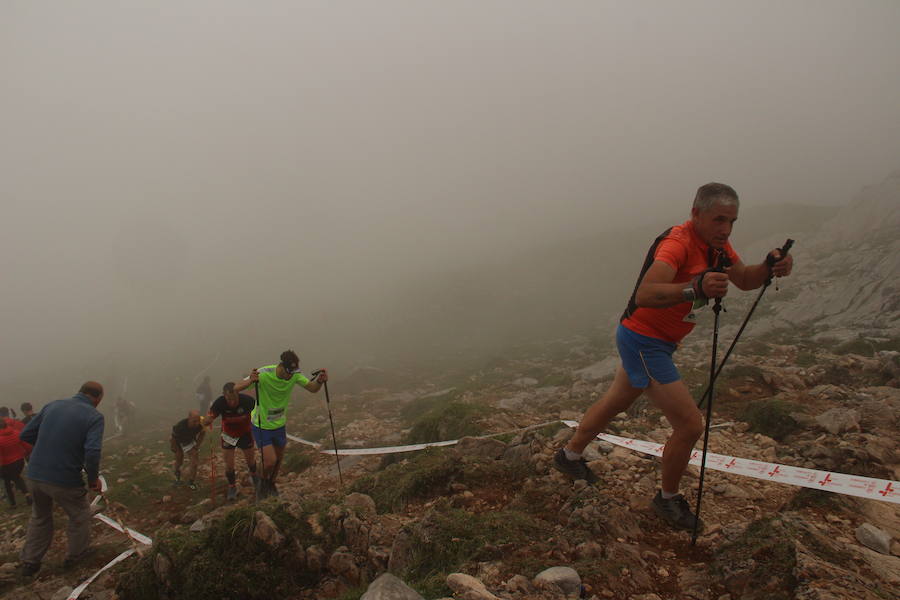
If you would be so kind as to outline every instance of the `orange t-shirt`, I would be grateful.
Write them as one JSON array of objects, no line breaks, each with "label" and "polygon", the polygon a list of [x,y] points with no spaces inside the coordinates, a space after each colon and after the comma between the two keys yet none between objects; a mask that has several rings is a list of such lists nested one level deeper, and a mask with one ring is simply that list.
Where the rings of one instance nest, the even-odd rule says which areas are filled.
[{"label": "orange t-shirt", "polygon": [[[647,256],[636,286],[635,293],[651,263],[657,260],[666,263],[676,271],[673,283],[687,283],[694,277],[709,267],[709,246],[695,232],[692,222],[689,220],[681,225],[675,226],[657,239]],[[685,318],[691,313],[692,303],[687,301],[665,308],[637,307],[634,303],[634,293],[628,307],[623,315],[621,323],[633,332],[677,344],[694,328],[694,322]],[[733,264],[740,260],[730,243],[726,243],[724,250]]]}]

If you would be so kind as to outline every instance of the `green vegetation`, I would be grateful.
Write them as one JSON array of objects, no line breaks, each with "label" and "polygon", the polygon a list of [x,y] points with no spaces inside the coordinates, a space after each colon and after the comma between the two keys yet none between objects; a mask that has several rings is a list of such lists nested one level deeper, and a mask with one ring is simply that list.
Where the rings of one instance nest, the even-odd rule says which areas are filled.
[{"label": "green vegetation", "polygon": [[[120,578],[116,592],[121,597],[137,600],[148,600],[165,597],[175,600],[216,600],[239,597],[251,600],[267,600],[274,597],[287,597],[299,590],[315,585],[319,576],[307,570],[298,559],[292,543],[285,543],[278,550],[250,536],[256,506],[234,509],[221,521],[214,523],[206,532],[194,533],[183,530],[169,530],[158,535],[151,552]],[[287,513],[282,506],[266,505],[269,515],[284,534],[304,546],[318,543],[330,548],[329,540],[316,538],[305,518],[297,518]],[[157,555],[163,555],[172,565],[166,583],[161,582],[154,571]],[[235,560],[235,547],[241,547],[240,560]],[[229,577],[220,577],[226,571]]]},{"label": "green vegetation", "polygon": [[503,558],[507,565],[513,568],[515,561],[511,554],[511,549],[526,545],[536,538],[543,538],[550,534],[550,525],[527,514],[513,510],[506,510],[478,513],[452,508],[446,500],[441,500],[434,509],[412,532],[411,555],[403,576],[411,581],[413,587],[426,597],[450,596],[450,590],[446,588],[444,582],[448,573],[459,571],[463,564]]},{"label": "green vegetation", "polygon": [[769,399],[749,403],[740,414],[738,418],[750,424],[750,431],[768,436],[776,440],[780,441],[799,429],[799,425],[795,419],[789,415],[800,410],[796,405],[782,400]]},{"label": "green vegetation", "polygon": [[483,431],[477,420],[488,411],[485,407],[457,402],[451,403],[439,406],[418,419],[413,425],[406,439],[406,443],[411,444],[457,439],[467,436],[481,435]]},{"label": "green vegetation", "polygon": [[411,424],[417,419],[430,412],[438,410],[459,398],[461,392],[455,389],[444,394],[416,399],[410,402],[400,410],[400,416],[407,422]]},{"label": "green vegetation", "polygon": [[288,472],[294,472],[299,473],[304,471],[313,465],[313,456],[311,451],[305,446],[301,447],[296,444],[288,444],[282,464],[282,470]]},{"label": "green vegetation", "polygon": [[794,496],[789,500],[785,506],[785,510],[790,510],[795,511],[810,508],[832,511],[838,509],[841,505],[842,498],[836,494],[822,490],[807,488],[800,488]]},{"label": "green vegetation", "polygon": [[461,457],[452,450],[444,448],[429,448],[408,458],[401,463],[391,464],[379,472],[357,479],[349,489],[372,496],[380,513],[400,510],[410,501],[428,499],[443,495],[451,483],[458,482],[473,487],[488,485],[504,487],[512,492],[529,472],[530,466],[514,466],[500,461],[471,457]]}]

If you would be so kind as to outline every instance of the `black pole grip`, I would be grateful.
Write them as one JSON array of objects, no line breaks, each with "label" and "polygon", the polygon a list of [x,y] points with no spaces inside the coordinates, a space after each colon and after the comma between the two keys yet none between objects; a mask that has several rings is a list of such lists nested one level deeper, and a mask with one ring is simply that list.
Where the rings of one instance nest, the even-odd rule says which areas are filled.
[{"label": "black pole grip", "polygon": [[[795,240],[788,238],[785,243],[782,247],[778,249],[781,256],[781,260],[785,258],[792,247],[795,241]],[[773,267],[776,262],[775,258],[772,254],[768,254],[766,258],[766,263],[770,268]]]}]

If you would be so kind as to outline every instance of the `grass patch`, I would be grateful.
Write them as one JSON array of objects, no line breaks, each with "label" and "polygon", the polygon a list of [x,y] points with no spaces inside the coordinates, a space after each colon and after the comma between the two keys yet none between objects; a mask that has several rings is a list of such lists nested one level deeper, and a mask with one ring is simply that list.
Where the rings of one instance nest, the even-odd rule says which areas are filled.
[{"label": "grass patch", "polygon": [[406,444],[413,444],[458,439],[467,436],[481,435],[484,431],[476,421],[488,411],[486,407],[458,402],[453,402],[438,407],[420,418],[415,422],[406,437]]},{"label": "grass patch", "polygon": [[309,450],[299,447],[295,444],[287,446],[282,464],[282,469],[289,472],[301,473],[313,465],[313,458]]},{"label": "grass patch", "polygon": [[[219,600],[223,598],[239,598],[251,600],[269,600],[274,597],[288,597],[300,590],[314,586],[319,576],[305,570],[297,558],[290,541],[275,549],[250,536],[256,507],[243,507],[230,511],[224,519],[215,523],[206,532],[194,533],[183,530],[169,530],[158,535],[152,551],[119,579],[117,593],[120,597],[138,600],[149,600],[164,597],[174,600]],[[281,507],[277,506],[268,511],[281,532],[305,546],[322,541],[315,537],[305,518],[295,519]],[[167,585],[160,582],[154,571],[154,564],[161,553],[171,564]],[[240,559],[236,561],[235,548],[240,548]]]},{"label": "grass patch", "polygon": [[548,537],[551,529],[546,523],[526,513],[513,510],[494,511],[475,514],[451,507],[448,502],[442,501],[412,532],[412,551],[404,576],[426,597],[439,597],[450,593],[442,584],[449,573],[458,571],[467,563],[509,558],[511,548],[524,546],[536,538],[540,539]]},{"label": "grass patch", "polygon": [[363,493],[372,497],[381,513],[400,510],[412,499],[426,497],[443,492],[448,484],[461,470],[460,460],[451,453],[438,448],[429,448],[399,463],[391,464],[381,471],[356,480],[351,487],[351,491]]},{"label": "grass patch", "polygon": [[739,415],[739,419],[750,424],[750,431],[765,435],[779,441],[798,430],[800,426],[790,413],[798,412],[799,407],[792,403],[776,399],[771,399],[752,402],[746,405]]},{"label": "grass patch", "polygon": [[809,488],[800,488],[786,504],[784,510],[798,511],[804,509],[817,509],[831,511],[835,511],[840,509],[841,505],[840,497],[836,494],[822,490],[818,490]]}]

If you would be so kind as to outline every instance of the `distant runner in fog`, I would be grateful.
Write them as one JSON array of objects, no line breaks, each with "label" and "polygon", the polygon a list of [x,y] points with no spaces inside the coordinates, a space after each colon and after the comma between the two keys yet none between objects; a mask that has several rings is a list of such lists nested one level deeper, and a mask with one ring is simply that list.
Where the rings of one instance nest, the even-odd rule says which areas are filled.
[{"label": "distant runner in fog", "polygon": [[270,495],[277,495],[276,479],[284,454],[286,443],[286,409],[290,402],[293,386],[301,386],[313,393],[318,392],[328,377],[325,369],[319,370],[314,380],[310,380],[299,372],[299,358],[291,349],[281,353],[279,364],[252,369],[250,376],[235,385],[235,391],[240,392],[255,384],[258,391],[257,403],[251,418],[253,436],[262,454],[264,471],[258,491],[258,497],[264,498]]},{"label": "distant runner in fog", "polygon": [[182,486],[182,465],[186,455],[189,460],[189,466],[187,472],[187,485],[192,491],[197,489],[195,479],[199,461],[199,448],[204,436],[204,428],[201,422],[200,412],[191,409],[187,418],[181,420],[173,426],[170,441],[170,446],[174,456],[175,486]]}]

